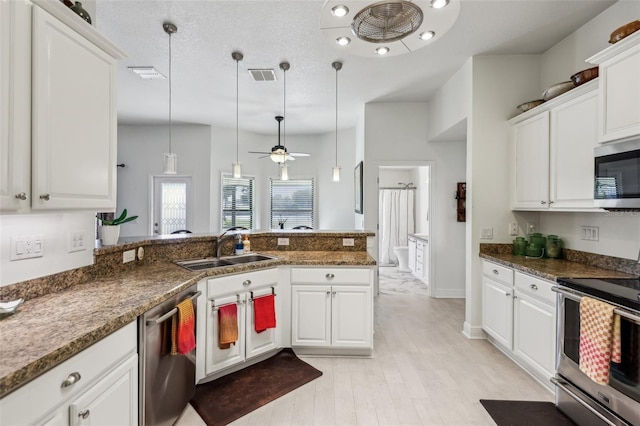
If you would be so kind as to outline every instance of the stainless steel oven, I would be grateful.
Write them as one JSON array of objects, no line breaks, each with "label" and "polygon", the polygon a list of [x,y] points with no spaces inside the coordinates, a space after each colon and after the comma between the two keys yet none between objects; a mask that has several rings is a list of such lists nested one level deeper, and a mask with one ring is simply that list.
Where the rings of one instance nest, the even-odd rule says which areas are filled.
[{"label": "stainless steel oven", "polygon": [[640,139],[610,143],[595,148],[595,172],[594,201],[597,206],[607,209],[625,209],[640,210]]},{"label": "stainless steel oven", "polygon": [[[557,337],[557,374],[554,380],[556,387],[556,405],[579,425],[640,425],[640,279],[559,279],[558,294]],[[615,312],[621,318],[621,339],[622,359],[620,363],[610,362],[610,377],[608,385],[597,384],[582,372],[579,367],[580,319],[579,305],[581,298],[586,296],[601,300],[614,306]]]}]

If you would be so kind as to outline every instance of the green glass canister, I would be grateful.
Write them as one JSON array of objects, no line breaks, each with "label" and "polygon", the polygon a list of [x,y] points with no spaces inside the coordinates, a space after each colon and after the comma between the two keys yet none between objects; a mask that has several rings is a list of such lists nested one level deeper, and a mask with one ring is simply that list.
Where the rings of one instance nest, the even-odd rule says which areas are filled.
[{"label": "green glass canister", "polygon": [[516,237],[513,241],[513,254],[517,256],[525,256],[526,254],[526,249],[528,244],[524,237]]},{"label": "green glass canister", "polygon": [[549,235],[547,238],[545,254],[547,258],[552,258],[556,259],[561,258],[562,246],[562,240],[555,235]]},{"label": "green glass canister", "polygon": [[534,243],[531,243],[527,246],[526,251],[526,256],[528,257],[541,258],[543,255],[544,248]]},{"label": "green glass canister", "polygon": [[542,234],[538,233],[535,233],[530,236],[530,243],[538,246],[542,248],[546,246],[546,239]]}]

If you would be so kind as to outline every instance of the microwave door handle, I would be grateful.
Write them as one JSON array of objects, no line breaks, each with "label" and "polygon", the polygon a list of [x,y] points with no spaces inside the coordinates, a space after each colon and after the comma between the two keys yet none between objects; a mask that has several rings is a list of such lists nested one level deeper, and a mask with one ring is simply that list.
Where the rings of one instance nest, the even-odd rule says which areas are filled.
[{"label": "microwave door handle", "polygon": [[[569,291],[562,288],[556,287],[552,287],[551,290],[557,293],[561,294],[565,297],[575,301],[579,303],[583,296],[591,297],[595,299],[602,300],[589,295],[573,290]],[[614,309],[614,313],[639,325],[640,325],[640,316],[636,315],[625,310],[617,307]],[[620,306],[605,300],[603,301],[611,305]]]}]

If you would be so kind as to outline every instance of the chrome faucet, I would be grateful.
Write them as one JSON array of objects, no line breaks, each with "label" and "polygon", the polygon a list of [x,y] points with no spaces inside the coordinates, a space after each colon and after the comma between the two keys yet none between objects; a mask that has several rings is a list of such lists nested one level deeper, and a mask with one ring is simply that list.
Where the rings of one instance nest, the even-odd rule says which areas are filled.
[{"label": "chrome faucet", "polygon": [[230,239],[235,237],[236,234],[233,234],[225,235],[229,232],[233,230],[234,229],[230,229],[228,230],[227,230],[222,234],[216,237],[215,244],[215,249],[216,257],[220,257],[221,254],[222,244],[226,241]]}]

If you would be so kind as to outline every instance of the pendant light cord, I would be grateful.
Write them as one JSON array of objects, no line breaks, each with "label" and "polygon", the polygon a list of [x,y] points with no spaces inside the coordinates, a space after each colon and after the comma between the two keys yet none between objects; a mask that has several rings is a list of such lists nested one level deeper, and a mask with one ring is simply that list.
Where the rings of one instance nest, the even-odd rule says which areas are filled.
[{"label": "pendant light cord", "polygon": [[239,95],[239,59],[236,59],[236,163],[238,163],[239,157],[239,132],[238,128],[239,118],[238,120],[239,114],[239,103],[238,99]]},{"label": "pendant light cord", "polygon": [[172,54],[171,43],[172,35],[173,34],[169,33],[169,128],[170,126],[169,133],[169,154],[173,153],[172,152],[172,76],[171,78],[172,70]]},{"label": "pendant light cord", "polygon": [[335,164],[337,168],[338,166],[338,112],[338,70],[336,67],[335,95],[335,142],[336,146],[335,153]]},{"label": "pendant light cord", "polygon": [[286,69],[282,71],[284,71],[284,85],[283,106],[283,115],[285,119],[284,121],[283,128],[283,146],[286,147]]}]

